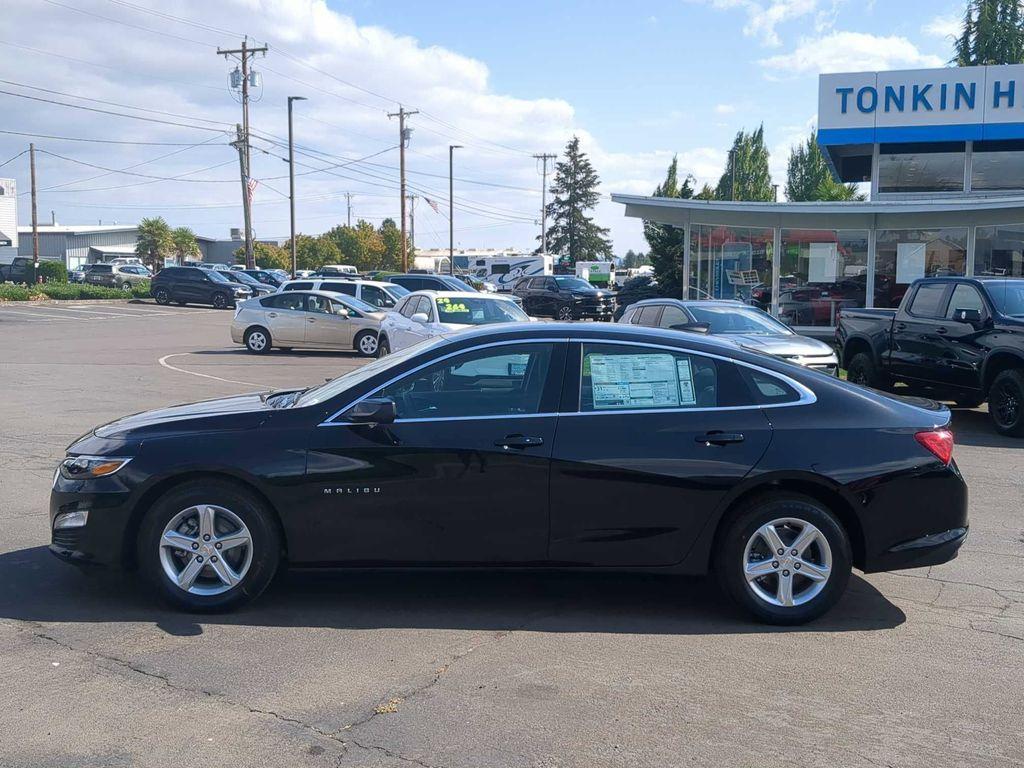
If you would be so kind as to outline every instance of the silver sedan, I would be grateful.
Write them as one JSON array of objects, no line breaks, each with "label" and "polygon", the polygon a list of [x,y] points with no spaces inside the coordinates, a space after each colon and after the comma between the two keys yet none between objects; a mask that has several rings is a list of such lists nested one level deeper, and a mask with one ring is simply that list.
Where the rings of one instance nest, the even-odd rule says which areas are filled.
[{"label": "silver sedan", "polygon": [[232,341],[243,345],[252,353],[265,354],[275,347],[286,350],[294,348],[313,349],[353,350],[366,357],[374,357],[377,353],[379,329],[385,313],[356,298],[323,291],[291,291],[248,300],[238,304],[231,328]]}]

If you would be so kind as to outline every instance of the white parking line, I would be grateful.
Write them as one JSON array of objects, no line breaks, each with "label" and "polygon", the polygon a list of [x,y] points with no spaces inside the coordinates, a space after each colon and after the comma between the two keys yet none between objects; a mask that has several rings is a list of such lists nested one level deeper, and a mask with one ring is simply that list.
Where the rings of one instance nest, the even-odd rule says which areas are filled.
[{"label": "white parking line", "polygon": [[84,308],[69,306],[52,307],[56,310],[83,313],[107,317],[138,317],[135,315],[121,312],[116,310],[112,310],[89,308]]},{"label": "white parking line", "polygon": [[5,314],[24,316],[35,318],[44,317],[68,321],[76,319],[81,319],[76,316],[64,314],[62,315],[50,314],[32,309],[14,309],[2,308],[0,311],[0,318]]},{"label": "white parking line", "polygon": [[236,383],[256,387],[260,389],[269,389],[266,385],[243,381],[225,378],[213,375],[191,371],[173,366],[166,361],[171,358],[189,355],[190,353],[175,353],[159,358],[158,363],[167,369],[199,377],[217,380],[229,383]]}]

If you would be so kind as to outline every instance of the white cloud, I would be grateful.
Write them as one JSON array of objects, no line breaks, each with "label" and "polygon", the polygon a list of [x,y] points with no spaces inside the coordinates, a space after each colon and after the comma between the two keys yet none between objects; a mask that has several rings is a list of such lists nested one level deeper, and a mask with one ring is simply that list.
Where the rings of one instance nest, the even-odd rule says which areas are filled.
[{"label": "white cloud", "polygon": [[818,10],[818,0],[710,0],[711,7],[722,10],[740,9],[746,12],[747,20],[742,30],[746,36],[756,38],[764,45],[776,47],[782,44],[777,31],[779,25],[813,14]]},{"label": "white cloud", "polygon": [[797,74],[846,71],[870,71],[920,67],[940,67],[944,63],[940,57],[923,53],[905,37],[895,36],[883,36],[854,32],[834,32],[821,37],[802,39],[792,52],[763,59],[759,62],[763,67],[779,74]]},{"label": "white cloud", "polygon": [[961,32],[963,20],[959,14],[938,15],[922,26],[922,32],[929,36],[946,40],[958,36]]},{"label": "white cloud", "polygon": [[735,105],[726,103],[719,103],[714,108],[714,112],[719,115],[729,115],[733,114],[737,111],[737,107]]}]

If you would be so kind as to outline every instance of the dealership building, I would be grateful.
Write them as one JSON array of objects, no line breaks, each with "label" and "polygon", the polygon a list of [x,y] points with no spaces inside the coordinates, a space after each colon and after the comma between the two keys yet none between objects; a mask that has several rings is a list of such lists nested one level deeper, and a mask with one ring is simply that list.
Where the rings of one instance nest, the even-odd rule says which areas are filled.
[{"label": "dealership building", "polygon": [[736,298],[757,304],[796,328],[828,335],[843,307],[896,307],[911,281],[926,276],[967,275],[1024,276],[1024,65],[997,66],[821,75],[819,79],[818,141],[836,180],[870,184],[869,201],[778,203],[684,200],[615,194],[612,199],[626,206],[626,215],[685,229],[683,263],[688,298]]}]

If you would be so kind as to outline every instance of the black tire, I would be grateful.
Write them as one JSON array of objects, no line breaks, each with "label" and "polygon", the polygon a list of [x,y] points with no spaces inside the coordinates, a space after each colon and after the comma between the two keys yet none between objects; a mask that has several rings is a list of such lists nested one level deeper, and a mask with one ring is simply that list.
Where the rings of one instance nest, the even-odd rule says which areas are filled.
[{"label": "black tire", "polygon": [[378,336],[377,359],[385,357],[391,353],[389,339],[385,336]]},{"label": "black tire", "polygon": [[253,326],[246,330],[243,340],[248,351],[254,354],[266,354],[270,352],[272,348],[272,336],[268,330],[260,326]]},{"label": "black tire", "polygon": [[1024,369],[1012,369],[1003,371],[996,376],[989,391],[989,412],[996,430],[1001,434],[1014,437],[1024,437]]},{"label": "black tire", "polygon": [[170,295],[166,288],[159,288],[152,292],[153,297],[158,305],[166,305],[170,303]]},{"label": "black tire", "polygon": [[[278,525],[271,511],[252,493],[242,486],[229,480],[194,480],[173,487],[156,501],[146,514],[141,526],[137,549],[139,568],[165,601],[178,608],[193,612],[211,612],[228,611],[254,599],[264,591],[274,577],[281,559],[281,542]],[[250,534],[250,544],[233,550],[231,555],[220,554],[227,563],[229,557],[240,558],[232,566],[241,577],[237,584],[217,594],[198,594],[185,590],[172,580],[165,568],[162,540],[165,528],[177,515],[197,505],[214,505],[228,510],[242,522]],[[208,562],[217,554],[212,549],[205,552],[207,562],[196,581],[196,586],[211,584],[215,590],[220,583]],[[186,553],[168,557],[173,564],[186,563],[203,555]],[[247,553],[247,547],[252,556],[247,567],[243,567]]]},{"label": "black tire", "polygon": [[867,353],[862,352],[854,355],[847,368],[847,381],[864,386],[874,388],[880,388],[881,380],[879,376],[873,358]]},{"label": "black tire", "polygon": [[378,335],[368,329],[359,333],[355,338],[353,344],[354,348],[361,356],[371,358],[376,357],[379,345]]},{"label": "black tire", "polygon": [[227,295],[221,292],[217,292],[212,295],[211,300],[212,306],[217,309],[224,309],[228,307],[229,301]]},{"label": "black tire", "polygon": [[[835,605],[846,589],[852,566],[852,555],[848,535],[833,514],[818,501],[801,495],[781,492],[768,494],[751,499],[731,515],[718,539],[714,555],[716,575],[724,591],[744,610],[760,621],[780,625],[795,625],[805,623],[822,615]],[[752,551],[747,556],[747,546],[761,528],[770,522],[783,519],[812,524],[827,542],[827,550],[816,543],[795,561],[783,547],[784,556],[774,555],[770,561],[752,557],[759,552]],[[770,595],[774,591],[777,597],[782,573],[791,574],[792,589],[797,604],[786,606],[772,604],[755,592],[755,587]],[[803,563],[805,573],[808,562],[826,562],[825,551],[830,553],[831,566],[822,586],[814,592],[816,582],[795,570],[789,571],[786,566],[797,568],[797,563]],[[763,562],[773,570],[754,582],[748,582],[745,573],[745,563]],[[799,533],[796,523],[776,528],[784,545],[790,545]],[[800,603],[801,594],[808,598]]]},{"label": "black tire", "polygon": [[575,319],[575,313],[571,304],[565,304],[556,311],[556,319],[563,321],[571,321]]},{"label": "black tire", "polygon": [[122,291],[126,292],[130,292],[132,290],[132,286],[130,282],[124,282],[121,286]]}]

